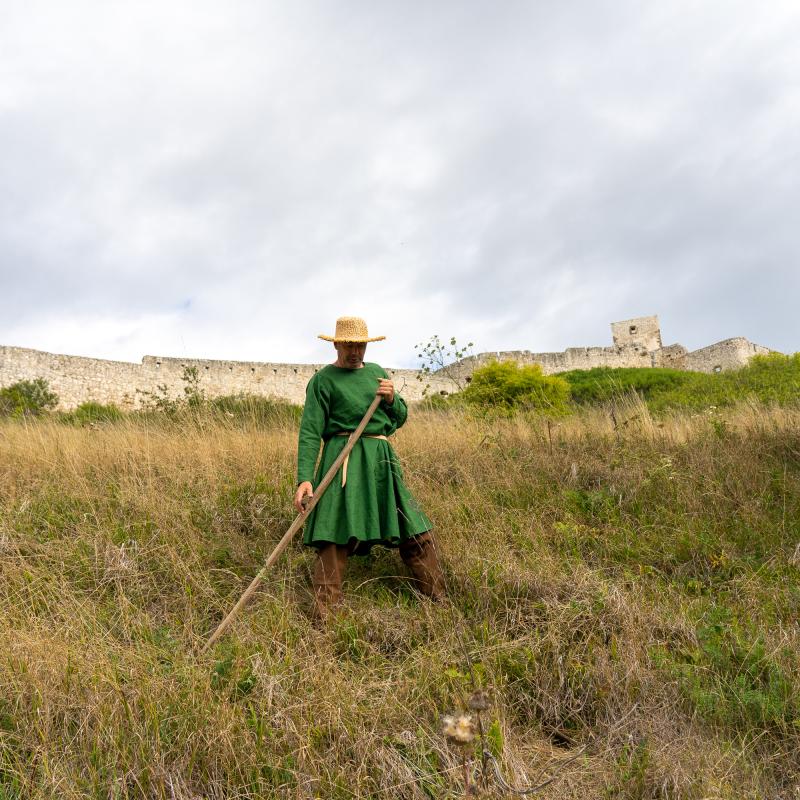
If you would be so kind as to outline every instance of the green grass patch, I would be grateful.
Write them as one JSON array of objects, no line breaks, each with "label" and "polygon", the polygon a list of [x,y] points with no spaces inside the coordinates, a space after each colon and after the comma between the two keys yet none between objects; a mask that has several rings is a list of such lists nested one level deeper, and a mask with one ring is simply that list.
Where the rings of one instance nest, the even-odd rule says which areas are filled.
[{"label": "green grass patch", "polygon": [[598,367],[587,370],[575,370],[559,373],[559,377],[568,382],[572,401],[581,406],[601,403],[634,391],[646,400],[650,400],[663,393],[679,389],[690,380],[691,374],[684,371],[664,368],[620,368]]}]

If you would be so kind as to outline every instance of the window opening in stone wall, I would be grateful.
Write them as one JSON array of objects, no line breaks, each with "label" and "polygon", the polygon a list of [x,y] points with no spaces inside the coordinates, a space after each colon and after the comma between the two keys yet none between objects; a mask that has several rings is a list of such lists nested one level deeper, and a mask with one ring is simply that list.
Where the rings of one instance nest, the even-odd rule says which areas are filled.
[{"label": "window opening in stone wall", "polygon": [[251,373],[255,373],[255,367],[251,367]]},{"label": "window opening in stone wall", "polygon": [[277,369],[275,368],[273,368],[273,374],[277,374]]},{"label": "window opening in stone wall", "polygon": [[297,374],[298,371],[297,368],[294,368],[293,370],[294,374]]},{"label": "window opening in stone wall", "polygon": [[629,327],[629,334],[632,335],[637,333],[637,326],[633,325]]},{"label": "window opening in stone wall", "polygon": [[713,368],[713,372],[715,373],[719,373],[723,370],[722,369],[721,365],[715,365]]}]

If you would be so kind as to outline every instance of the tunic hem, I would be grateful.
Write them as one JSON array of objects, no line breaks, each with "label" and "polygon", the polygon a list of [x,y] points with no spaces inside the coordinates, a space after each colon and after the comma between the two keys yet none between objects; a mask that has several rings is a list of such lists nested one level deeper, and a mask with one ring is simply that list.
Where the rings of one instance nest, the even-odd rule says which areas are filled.
[{"label": "tunic hem", "polygon": [[342,542],[335,538],[316,538],[311,541],[303,541],[304,546],[319,549],[331,544],[348,547],[350,554],[355,555],[368,555],[372,548],[376,546],[380,546],[390,549],[397,549],[405,543],[432,530],[431,528],[427,528],[402,539],[390,540],[380,538],[360,539],[357,537],[350,537],[347,542]]}]

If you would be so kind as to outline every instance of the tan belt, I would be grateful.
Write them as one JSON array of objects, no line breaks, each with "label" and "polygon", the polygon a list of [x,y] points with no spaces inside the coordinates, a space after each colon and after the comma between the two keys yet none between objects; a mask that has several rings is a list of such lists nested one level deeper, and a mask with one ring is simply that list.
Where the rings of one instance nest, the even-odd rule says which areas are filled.
[{"label": "tan belt", "polygon": [[[343,462],[342,467],[342,488],[344,488],[346,484],[348,463],[350,454],[348,453]],[[388,437],[384,435],[372,435],[362,434],[362,438],[380,439],[381,440],[388,441]],[[352,432],[341,432],[334,435],[338,436],[350,436]]]}]

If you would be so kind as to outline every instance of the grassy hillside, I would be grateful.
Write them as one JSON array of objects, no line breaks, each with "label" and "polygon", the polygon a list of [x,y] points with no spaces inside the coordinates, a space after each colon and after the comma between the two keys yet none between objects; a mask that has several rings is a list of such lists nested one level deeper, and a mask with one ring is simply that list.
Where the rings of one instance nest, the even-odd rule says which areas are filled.
[{"label": "grassy hillside", "polygon": [[649,400],[659,395],[674,391],[680,391],[691,379],[693,374],[683,371],[664,368],[619,368],[598,367],[587,370],[572,370],[558,375],[569,383],[571,398],[575,404],[583,406],[601,403],[633,391],[644,399]]},{"label": "grassy hillside", "polygon": [[656,410],[671,407],[699,409],[711,406],[721,407],[734,405],[744,399],[754,399],[764,403],[789,404],[800,402],[800,353],[785,355],[775,353],[770,355],[754,357],[748,366],[741,369],[714,374],[690,373],[690,379],[680,386],[658,393],[653,399],[651,407]]},{"label": "grassy hillside", "polygon": [[666,415],[655,422],[640,402],[605,411],[589,409],[556,422],[533,419],[476,420],[454,411],[417,413],[396,440],[410,486],[435,522],[448,579],[450,602],[434,606],[409,590],[398,555],[384,550],[351,562],[346,589],[349,607],[328,631],[310,620],[309,551],[292,546],[227,638],[205,657],[197,649],[239,595],[291,520],[295,433],[293,421],[249,423],[241,414],[129,419],[81,428],[47,419],[0,423],[0,798],[462,798],[462,757],[441,736],[441,715],[461,710],[475,682],[490,691],[490,708],[483,714],[489,743],[509,780],[523,784],[588,745],[539,796],[547,798],[794,798],[800,778],[800,411],[747,404],[722,412]]},{"label": "grassy hillside", "polygon": [[800,402],[800,352],[789,356],[776,353],[765,356],[756,356],[745,368],[714,374],[696,373],[663,368],[596,368],[589,370],[577,370],[558,374],[570,384],[572,401],[582,406],[600,403],[633,391],[647,401],[650,410],[659,411],[672,408],[697,410],[712,407],[732,406],[746,399],[783,405]]}]

